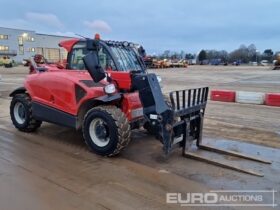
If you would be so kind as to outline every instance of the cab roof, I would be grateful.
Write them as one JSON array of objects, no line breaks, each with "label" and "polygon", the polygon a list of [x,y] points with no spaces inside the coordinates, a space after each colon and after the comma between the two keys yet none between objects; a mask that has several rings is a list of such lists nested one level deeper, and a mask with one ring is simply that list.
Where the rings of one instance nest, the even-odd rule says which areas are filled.
[{"label": "cab roof", "polygon": [[[60,42],[59,45],[61,47],[62,47],[68,51],[66,52],[70,52],[75,44],[80,41],[85,41],[85,39],[84,39],[72,38],[74,39],[65,40]],[[124,41],[110,41],[112,40],[105,41],[101,40],[104,42],[108,45],[114,45],[123,46],[127,46],[134,47],[138,45],[130,42]]]},{"label": "cab roof", "polygon": [[81,40],[82,39],[74,38],[73,39],[65,40],[60,42],[59,45],[61,47],[62,47],[68,51],[66,52],[70,52],[75,44]]}]

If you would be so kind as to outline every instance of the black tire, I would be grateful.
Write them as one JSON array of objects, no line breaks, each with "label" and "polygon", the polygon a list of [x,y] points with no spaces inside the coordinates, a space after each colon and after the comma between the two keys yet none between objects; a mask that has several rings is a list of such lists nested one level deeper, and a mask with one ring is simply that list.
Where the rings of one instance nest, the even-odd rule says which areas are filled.
[{"label": "black tire", "polygon": [[[116,155],[127,146],[130,141],[131,133],[130,125],[128,120],[123,112],[118,108],[114,106],[99,106],[89,110],[86,114],[84,118],[83,127],[83,135],[86,143],[90,149],[92,151],[97,154],[104,156],[112,156]],[[105,123],[106,131],[106,136],[108,143],[103,146],[97,145],[91,137],[90,132],[91,123],[97,119],[101,119]]]},{"label": "black tire", "polygon": [[[21,131],[26,132],[33,132],[35,131],[41,126],[42,122],[33,118],[32,112],[31,99],[29,95],[24,93],[22,94],[17,94],[14,96],[13,97],[10,106],[10,116],[13,123],[16,128]],[[18,106],[18,104],[22,104],[19,106],[21,106],[25,114],[24,115],[24,120],[23,122],[19,122],[18,117],[16,117],[16,106]]]}]

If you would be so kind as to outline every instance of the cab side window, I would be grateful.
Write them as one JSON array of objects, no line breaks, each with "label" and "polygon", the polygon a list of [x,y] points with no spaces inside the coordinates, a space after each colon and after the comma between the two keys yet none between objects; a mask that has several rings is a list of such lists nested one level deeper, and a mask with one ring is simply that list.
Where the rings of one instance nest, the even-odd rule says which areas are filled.
[{"label": "cab side window", "polygon": [[112,58],[111,57],[107,50],[104,48],[102,46],[98,54],[99,55],[99,59],[101,67],[105,70],[117,70]]},{"label": "cab side window", "polygon": [[85,66],[83,61],[83,57],[88,53],[86,49],[84,48],[73,48],[72,52],[71,57],[69,68],[75,70],[85,70]]},{"label": "cab side window", "polygon": [[[82,58],[90,52],[86,49],[86,47],[85,43],[77,43],[73,48],[69,59],[68,62],[69,62],[68,67],[69,69],[76,70],[85,70],[85,66]],[[104,70],[116,70],[116,67],[113,60],[110,55],[108,51],[103,47],[102,46],[98,53],[101,67],[103,67]]]}]

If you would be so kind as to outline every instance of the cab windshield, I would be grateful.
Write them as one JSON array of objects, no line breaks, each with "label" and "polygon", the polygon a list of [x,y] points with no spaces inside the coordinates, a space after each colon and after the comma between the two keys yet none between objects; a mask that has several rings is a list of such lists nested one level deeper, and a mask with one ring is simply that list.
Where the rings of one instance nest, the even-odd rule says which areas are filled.
[{"label": "cab windshield", "polygon": [[140,64],[139,58],[136,57],[138,56],[136,53],[132,48],[127,48],[120,46],[110,46],[110,48],[115,57],[118,64],[122,71],[142,71],[141,62]]}]

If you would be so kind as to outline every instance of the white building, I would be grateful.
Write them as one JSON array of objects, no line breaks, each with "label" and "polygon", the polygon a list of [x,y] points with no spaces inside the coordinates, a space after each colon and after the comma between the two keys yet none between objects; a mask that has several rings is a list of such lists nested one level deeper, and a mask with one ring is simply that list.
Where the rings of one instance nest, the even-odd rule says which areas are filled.
[{"label": "white building", "polygon": [[16,29],[0,27],[0,57],[7,56],[11,57],[15,62],[20,62],[24,59],[28,59],[35,54],[41,54],[49,61],[54,62],[66,58],[66,51],[58,46],[59,42],[66,39],[71,39],[72,37],[61,36],[44,34],[37,33],[34,31],[30,30]]}]

